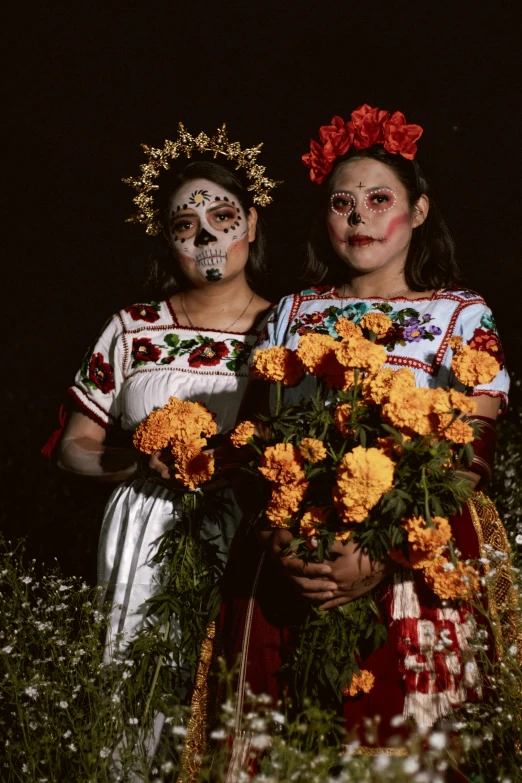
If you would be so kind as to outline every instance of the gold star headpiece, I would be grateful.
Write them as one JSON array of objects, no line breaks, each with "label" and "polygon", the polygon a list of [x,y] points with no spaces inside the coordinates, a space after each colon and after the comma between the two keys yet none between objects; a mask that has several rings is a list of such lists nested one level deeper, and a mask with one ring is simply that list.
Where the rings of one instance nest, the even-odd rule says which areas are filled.
[{"label": "gold star headpiece", "polygon": [[225,122],[218,129],[216,135],[211,138],[202,131],[194,138],[185,128],[180,121],[176,141],[166,140],[162,149],[141,145],[148,158],[148,162],[140,165],[141,175],[137,178],[124,178],[123,181],[135,189],[138,193],[132,200],[139,210],[125,221],[145,225],[147,234],[155,236],[163,230],[159,217],[160,210],[154,206],[154,192],[160,189],[156,181],[161,171],[170,169],[173,161],[184,154],[189,159],[195,153],[212,152],[215,159],[219,154],[235,163],[236,170],[243,169],[250,183],[246,190],[254,192],[253,203],[264,207],[273,201],[270,191],[282,182],[265,177],[265,167],[258,164],[256,160],[261,151],[262,143],[254,147],[242,150],[239,142],[229,142]]}]

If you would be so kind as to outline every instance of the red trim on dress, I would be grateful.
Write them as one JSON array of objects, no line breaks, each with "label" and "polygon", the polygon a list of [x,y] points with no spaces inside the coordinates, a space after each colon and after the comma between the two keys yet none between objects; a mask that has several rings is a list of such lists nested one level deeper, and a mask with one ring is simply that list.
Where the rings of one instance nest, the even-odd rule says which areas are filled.
[{"label": "red trim on dress", "polygon": [[[82,409],[83,412],[106,430],[111,424],[110,420],[103,420],[97,413],[89,408],[87,404],[79,395],[80,391],[75,387],[69,387],[68,393]],[[89,402],[100,409],[108,419],[110,418],[108,414],[90,398],[88,398]]]},{"label": "red trim on dress", "polygon": [[394,364],[402,366],[413,367],[411,368],[422,370],[430,375],[435,375],[435,366],[420,361],[411,357],[405,356],[396,356],[392,354],[389,354],[386,359],[385,364]]}]

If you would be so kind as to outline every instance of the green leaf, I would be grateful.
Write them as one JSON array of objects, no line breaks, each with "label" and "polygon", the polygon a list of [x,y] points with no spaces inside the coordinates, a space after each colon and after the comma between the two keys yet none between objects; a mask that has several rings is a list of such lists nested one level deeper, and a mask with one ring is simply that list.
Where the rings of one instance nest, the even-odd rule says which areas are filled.
[{"label": "green leaf", "polygon": [[173,333],[174,334],[168,334],[164,336],[164,342],[169,346],[174,348],[178,346],[180,339],[178,335]]}]

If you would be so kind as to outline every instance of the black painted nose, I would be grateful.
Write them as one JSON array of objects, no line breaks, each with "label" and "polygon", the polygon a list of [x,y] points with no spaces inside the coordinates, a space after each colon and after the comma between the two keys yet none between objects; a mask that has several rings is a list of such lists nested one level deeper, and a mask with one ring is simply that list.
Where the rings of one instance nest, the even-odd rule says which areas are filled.
[{"label": "black painted nose", "polygon": [[202,227],[195,240],[195,245],[207,245],[211,242],[217,241],[217,238],[210,233],[203,227]]},{"label": "black painted nose", "polygon": [[362,219],[361,215],[357,212],[356,211],[352,212],[349,218],[349,222],[353,225],[357,225],[361,223]]}]

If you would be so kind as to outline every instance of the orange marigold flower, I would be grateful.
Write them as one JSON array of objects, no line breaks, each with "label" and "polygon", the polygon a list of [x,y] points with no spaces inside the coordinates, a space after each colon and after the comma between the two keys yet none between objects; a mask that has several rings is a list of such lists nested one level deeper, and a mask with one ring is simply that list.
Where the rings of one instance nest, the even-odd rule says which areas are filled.
[{"label": "orange marigold flower", "polygon": [[379,501],[384,494],[393,487],[394,462],[379,449],[373,448],[366,449],[358,445],[352,452],[345,454],[337,470],[337,485],[334,490],[333,495],[335,504],[340,517],[346,522],[363,522],[369,512]]},{"label": "orange marigold flower", "polygon": [[454,389],[449,390],[450,406],[464,414],[475,414],[478,406],[473,398],[465,394]]},{"label": "orange marigold flower", "polygon": [[498,361],[487,352],[475,350],[467,346],[463,346],[461,350],[454,356],[451,365],[452,371],[459,381],[465,386],[474,387],[478,385],[488,383],[494,379],[500,369],[500,365]]},{"label": "orange marigold flower", "polygon": [[373,687],[375,682],[375,677],[373,673],[368,670],[361,670],[360,674],[354,673],[350,685],[346,685],[342,692],[343,695],[347,697],[353,697],[362,692],[369,693]]},{"label": "orange marigold flower", "polygon": [[230,435],[230,441],[235,448],[239,448],[247,444],[249,438],[253,437],[255,429],[254,423],[250,421],[243,421],[234,429]]},{"label": "orange marigold flower", "polygon": [[452,414],[439,415],[440,434],[443,438],[458,444],[465,444],[473,442],[474,438],[474,434],[471,425],[460,418],[453,419]]},{"label": "orange marigold flower", "polygon": [[354,370],[346,370],[339,364],[333,355],[332,360],[333,369],[336,371],[324,375],[324,379],[327,386],[332,389],[339,389],[343,391],[347,391],[353,387],[355,378]]},{"label": "orange marigold flower", "polygon": [[304,499],[309,482],[301,481],[297,483],[289,485],[277,485],[272,488],[272,495],[265,512],[273,527],[290,527],[291,523],[290,520],[292,516],[298,512],[300,504]]},{"label": "orange marigold flower", "polygon": [[319,533],[319,529],[325,522],[330,512],[330,507],[308,507],[300,522],[300,526],[299,535],[305,538],[310,538],[317,535]]},{"label": "orange marigold flower", "polygon": [[339,405],[338,405],[334,412],[334,422],[335,426],[342,435],[347,436],[350,432],[348,425],[353,407],[348,403],[344,403]]},{"label": "orange marigold flower", "polygon": [[430,389],[430,394],[432,410],[433,413],[442,414],[448,413],[451,409],[449,393],[442,388],[437,388],[433,389]]},{"label": "orange marigold flower", "polygon": [[404,449],[404,442],[412,439],[409,436],[402,434],[402,443],[397,441],[391,436],[377,438],[377,443],[379,447],[387,456],[392,457],[394,454],[401,455]]},{"label": "orange marigold flower", "polygon": [[459,562],[455,565],[442,556],[432,561],[425,567],[423,572],[426,582],[436,595],[443,599],[464,599],[471,598],[477,591],[479,587],[479,576],[472,566]]},{"label": "orange marigold flower", "polygon": [[133,444],[136,449],[146,454],[152,454],[167,447],[171,439],[171,434],[170,421],[167,412],[163,409],[159,409],[151,412],[147,418],[138,426],[133,436]]},{"label": "orange marigold flower", "polygon": [[363,338],[353,337],[343,338],[336,350],[336,357],[340,364],[348,368],[358,368],[366,372],[375,373],[382,367],[386,360],[386,353],[385,348],[381,345],[377,345]]},{"label": "orange marigold flower", "polygon": [[310,333],[300,337],[299,344],[297,350],[297,355],[308,372],[313,375],[321,375],[328,374],[331,370],[331,360],[339,343],[334,338],[328,335],[314,333]]},{"label": "orange marigold flower", "polygon": [[190,489],[194,489],[211,478],[214,473],[214,459],[212,455],[204,452],[200,452],[194,455],[176,462],[174,470],[174,477]]},{"label": "orange marigold flower", "polygon": [[335,535],[335,540],[340,541],[344,543],[349,539],[352,534],[352,530],[346,529],[342,531],[338,531]]},{"label": "orange marigold flower", "polygon": [[185,442],[175,441],[171,441],[171,451],[177,461],[181,461],[186,460],[200,453],[206,444],[207,443],[206,439],[197,437]]},{"label": "orange marigold flower", "polygon": [[339,318],[334,325],[335,331],[342,337],[350,337],[354,336],[363,337],[362,329],[352,321],[346,318]]},{"label": "orange marigold flower", "polygon": [[425,388],[409,387],[403,389],[392,384],[388,402],[383,405],[382,412],[384,417],[395,427],[400,429],[405,428],[412,430],[420,435],[427,435],[435,431],[438,423],[437,418],[432,412],[432,400],[429,389]]},{"label": "orange marigold flower", "polygon": [[363,316],[360,323],[363,328],[368,330],[379,336],[385,335],[393,327],[393,323],[389,317],[382,313],[378,312],[379,313],[368,313]]},{"label": "orange marigold flower", "polygon": [[270,481],[281,484],[288,484],[295,482],[303,481],[305,477],[304,471],[302,467],[303,459],[299,451],[293,444],[287,443],[280,443],[266,448],[262,457],[258,470]]},{"label": "orange marigold flower", "polygon": [[459,351],[462,347],[463,340],[462,336],[453,335],[450,339],[449,338],[448,344],[450,348],[454,351]]},{"label": "orange marigold flower", "polygon": [[390,368],[381,368],[375,375],[371,375],[364,379],[362,386],[363,394],[365,401],[378,405],[382,405],[387,399],[393,381],[397,371]]},{"label": "orange marigold flower", "polygon": [[322,441],[312,438],[305,438],[300,442],[299,450],[303,458],[311,463],[315,463],[323,460],[327,457],[327,452]]},{"label": "orange marigold flower", "polygon": [[404,526],[408,534],[409,550],[409,566],[415,569],[424,568],[428,563],[432,562],[434,557],[440,553],[452,537],[451,527],[447,519],[436,516],[432,517],[433,527],[428,527],[423,516],[413,517],[405,521]]},{"label": "orange marigold flower", "polygon": [[281,382],[286,386],[293,386],[300,381],[304,373],[304,369],[295,351],[293,351],[283,346],[275,346],[275,347],[258,350],[255,355],[253,364],[255,377],[271,382]]}]

